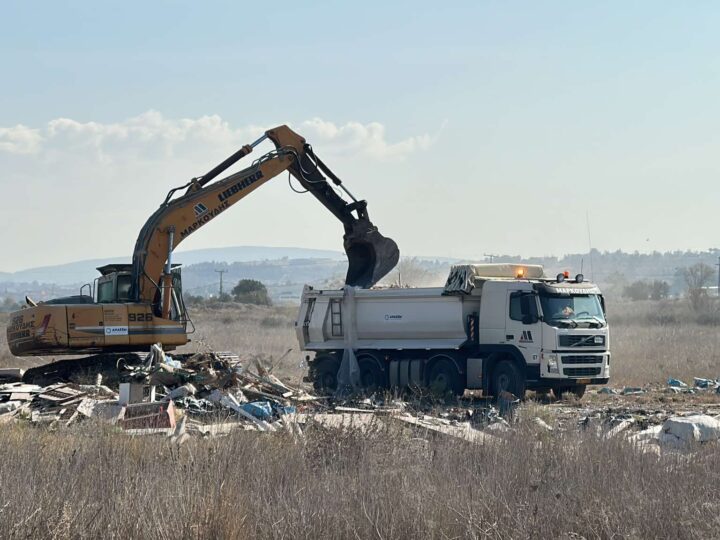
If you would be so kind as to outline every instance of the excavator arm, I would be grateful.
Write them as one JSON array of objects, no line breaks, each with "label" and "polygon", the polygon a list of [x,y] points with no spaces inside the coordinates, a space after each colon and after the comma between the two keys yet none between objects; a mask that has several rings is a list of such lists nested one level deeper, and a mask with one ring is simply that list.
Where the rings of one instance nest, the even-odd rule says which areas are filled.
[{"label": "excavator arm", "polygon": [[[369,288],[393,269],[399,258],[399,251],[394,241],[381,235],[369,219],[365,201],[355,199],[338,178],[314,153],[311,146],[301,137],[285,125],[267,131],[265,135],[250,145],[246,145],[202,177],[194,178],[186,185],[171,190],[163,203],[150,217],[140,231],[133,255],[131,298],[135,301],[157,304],[164,288],[167,292],[163,297],[163,315],[168,316],[170,302],[172,251],[186,238],[199,228],[214,219],[247,195],[284,171],[289,171],[307,191],[314,196],[344,224],[344,246],[349,264],[346,279],[348,285]],[[275,150],[262,156],[245,169],[212,183],[213,179],[249,153],[267,137],[275,144]],[[349,203],[338,195],[323,173],[353,200]],[[183,190],[183,194],[176,197],[176,193]]]}]

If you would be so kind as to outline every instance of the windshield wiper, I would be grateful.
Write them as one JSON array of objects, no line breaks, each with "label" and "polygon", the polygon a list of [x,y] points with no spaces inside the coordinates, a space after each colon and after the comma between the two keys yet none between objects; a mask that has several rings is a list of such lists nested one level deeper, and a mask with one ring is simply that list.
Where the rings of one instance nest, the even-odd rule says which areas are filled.
[{"label": "windshield wiper", "polygon": [[554,317],[549,320],[551,321],[556,321],[566,323],[570,325],[574,328],[575,328],[579,325],[578,324],[575,320],[571,319],[555,317]]},{"label": "windshield wiper", "polygon": [[587,319],[595,321],[599,326],[600,328],[604,327],[606,323],[601,319],[595,316],[591,316],[587,317],[583,317],[578,320],[583,320]]}]

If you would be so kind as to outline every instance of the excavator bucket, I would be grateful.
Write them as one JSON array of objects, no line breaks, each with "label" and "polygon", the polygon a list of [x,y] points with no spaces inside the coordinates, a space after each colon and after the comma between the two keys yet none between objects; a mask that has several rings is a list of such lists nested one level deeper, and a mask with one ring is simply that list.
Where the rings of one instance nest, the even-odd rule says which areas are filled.
[{"label": "excavator bucket", "polygon": [[365,288],[370,288],[383,278],[395,267],[399,260],[399,250],[397,245],[392,239],[384,237],[369,220],[362,219],[353,224],[353,230],[344,236],[344,246],[348,259],[349,264],[346,279],[347,285]]}]

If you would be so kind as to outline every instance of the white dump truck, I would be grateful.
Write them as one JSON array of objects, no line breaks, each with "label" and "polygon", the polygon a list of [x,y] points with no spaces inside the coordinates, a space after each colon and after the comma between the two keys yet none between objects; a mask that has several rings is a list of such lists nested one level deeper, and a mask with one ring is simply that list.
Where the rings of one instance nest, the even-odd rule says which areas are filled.
[{"label": "white dump truck", "polygon": [[330,391],[336,388],[343,354],[352,351],[359,367],[361,388],[368,392],[388,388],[427,388],[443,393],[462,394],[465,389],[482,390],[483,395],[496,395],[505,390],[521,398],[527,389],[543,392],[551,390],[558,396],[568,391],[582,397],[587,385],[608,383],[610,372],[609,332],[601,290],[578,274],[573,280],[566,272],[549,279],[538,265],[484,264],[454,266],[444,287],[319,290],[305,286],[296,325],[296,332],[302,350],[316,353],[308,356],[309,370],[307,379],[319,390]]}]

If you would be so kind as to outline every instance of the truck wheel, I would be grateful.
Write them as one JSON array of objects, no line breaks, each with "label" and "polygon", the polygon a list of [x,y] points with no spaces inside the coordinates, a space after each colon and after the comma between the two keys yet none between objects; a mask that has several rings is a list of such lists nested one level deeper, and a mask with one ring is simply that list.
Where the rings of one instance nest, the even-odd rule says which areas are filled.
[{"label": "truck wheel", "polygon": [[335,358],[326,356],[316,360],[313,365],[311,372],[311,377],[315,391],[320,392],[336,392],[338,384],[337,377],[339,367],[339,363]]},{"label": "truck wheel", "polygon": [[559,387],[553,389],[553,393],[557,399],[562,399],[563,394],[568,393],[573,393],[579,400],[583,397],[586,389],[586,385],[570,385],[568,386]]},{"label": "truck wheel", "polygon": [[428,376],[428,388],[434,393],[444,395],[450,393],[456,395],[460,395],[460,378],[456,368],[451,360],[443,358],[433,364]]},{"label": "truck wheel", "polygon": [[360,374],[360,386],[363,391],[369,394],[375,392],[380,389],[385,387],[383,373],[375,358],[371,356],[358,356],[358,363]]},{"label": "truck wheel", "polygon": [[509,392],[518,398],[523,399],[525,394],[526,389],[524,376],[513,362],[508,360],[501,360],[495,367],[492,373],[492,393],[496,398],[504,391]]}]

